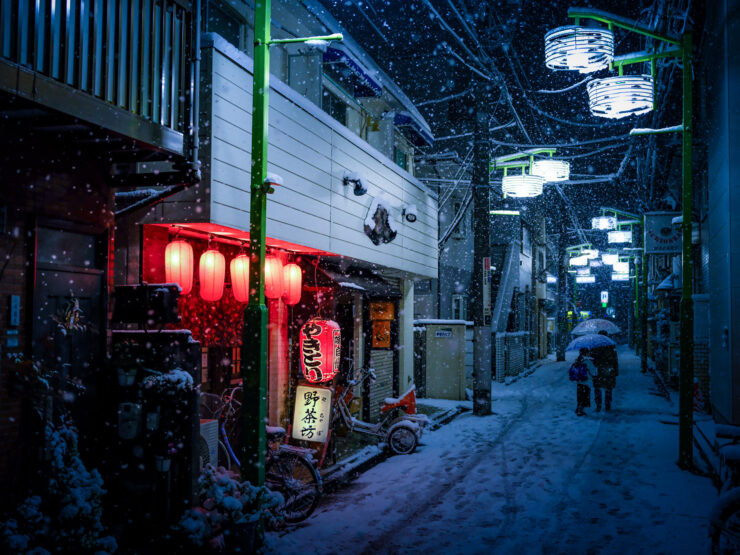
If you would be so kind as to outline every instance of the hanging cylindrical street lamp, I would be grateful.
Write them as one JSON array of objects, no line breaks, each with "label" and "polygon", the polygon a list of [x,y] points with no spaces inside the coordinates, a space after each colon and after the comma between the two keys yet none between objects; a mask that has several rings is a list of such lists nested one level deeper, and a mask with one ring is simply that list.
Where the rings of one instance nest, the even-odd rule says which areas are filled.
[{"label": "hanging cylindrical street lamp", "polygon": [[590,113],[595,116],[611,119],[618,119],[630,116],[636,116],[652,111],[654,99],[653,86],[653,77],[649,75],[621,75],[599,79],[595,79],[587,83],[587,89]]},{"label": "hanging cylindrical street lamp", "polygon": [[564,160],[546,159],[540,159],[533,162],[531,166],[530,173],[535,176],[539,176],[543,178],[545,182],[558,182],[568,180],[570,175],[570,163]]},{"label": "hanging cylindrical street lamp", "polygon": [[582,73],[590,73],[608,67],[614,56],[614,36],[611,30],[600,28],[586,28],[578,26],[564,26],[549,31],[545,36],[545,62],[547,67],[556,70],[576,70]]}]

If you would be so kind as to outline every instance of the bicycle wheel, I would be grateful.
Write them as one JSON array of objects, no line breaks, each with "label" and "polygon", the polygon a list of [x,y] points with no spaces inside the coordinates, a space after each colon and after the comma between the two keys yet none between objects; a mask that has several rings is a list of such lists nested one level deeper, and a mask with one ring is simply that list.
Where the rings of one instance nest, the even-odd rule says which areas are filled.
[{"label": "bicycle wheel", "polygon": [[312,514],[318,503],[321,495],[319,474],[310,462],[298,455],[287,453],[278,453],[271,456],[267,464],[265,472],[265,483],[269,489],[280,493],[284,499],[284,503],[279,509],[286,521],[292,523],[302,521]]},{"label": "bicycle wheel", "polygon": [[727,555],[740,553],[740,505],[730,505],[723,510],[720,518],[714,522],[712,527],[711,550],[712,555]]},{"label": "bicycle wheel", "polygon": [[398,426],[392,430],[388,437],[388,444],[391,450],[395,454],[403,455],[413,453],[417,446],[418,440],[416,433],[411,428],[404,426]]},{"label": "bicycle wheel", "polygon": [[226,470],[230,470],[231,466],[231,459],[230,455],[226,446],[223,442],[219,440],[218,443],[218,466],[224,467]]}]

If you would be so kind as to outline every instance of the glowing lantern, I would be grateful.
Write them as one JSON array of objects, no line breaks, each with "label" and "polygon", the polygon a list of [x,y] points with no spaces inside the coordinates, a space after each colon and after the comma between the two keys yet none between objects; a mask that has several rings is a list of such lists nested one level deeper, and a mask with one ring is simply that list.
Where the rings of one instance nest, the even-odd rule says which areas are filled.
[{"label": "glowing lantern", "polygon": [[568,180],[570,175],[570,165],[568,161],[549,159],[544,159],[540,160],[536,160],[531,167],[531,174],[542,177],[547,182],[555,182]]},{"label": "glowing lantern", "polygon": [[339,325],[335,322],[330,320],[312,319],[303,325],[300,331],[300,356],[302,373],[309,382],[316,383],[325,382],[334,378],[338,371],[341,351],[341,334]]},{"label": "glowing lantern", "polygon": [[529,198],[541,195],[543,190],[544,179],[540,176],[524,174],[525,175],[505,175],[502,179],[502,192],[507,196],[518,198]]},{"label": "glowing lantern", "polygon": [[272,256],[265,257],[265,271],[264,275],[265,283],[265,295],[267,298],[274,299],[280,298],[283,292],[283,266],[280,260],[276,257]]},{"label": "glowing lantern", "polygon": [[609,77],[601,79],[594,79],[587,84],[587,91],[589,98],[589,107],[592,115],[611,119],[617,119],[633,115],[640,115],[652,111],[653,107],[654,87],[652,75],[627,75]]},{"label": "glowing lantern", "polygon": [[616,217],[612,216],[601,216],[592,218],[592,229],[605,230],[612,230],[616,229],[617,225],[617,221]]},{"label": "glowing lantern", "polygon": [[614,273],[621,274],[629,274],[629,262],[625,261],[626,262],[618,262],[620,261],[616,262],[612,265],[612,270]]},{"label": "glowing lantern", "polygon": [[283,286],[284,288],[282,297],[285,303],[289,305],[295,305],[300,301],[302,292],[302,273],[301,269],[297,264],[291,263],[283,267]]},{"label": "glowing lantern", "polygon": [[193,280],[193,250],[191,245],[187,242],[183,240],[176,240],[169,243],[165,250],[165,274],[167,283],[176,283],[180,286],[182,295],[187,295],[192,290]]},{"label": "glowing lantern", "polygon": [[235,298],[238,302],[244,303],[248,303],[249,299],[249,256],[245,254],[240,254],[231,260],[230,265],[230,273],[232,285],[232,291]]},{"label": "glowing lantern", "polygon": [[577,275],[576,278],[576,282],[580,284],[588,284],[595,283],[595,276],[591,275]]},{"label": "glowing lantern", "polygon": [[225,272],[225,260],[224,255],[215,249],[208,249],[200,256],[199,267],[200,293],[201,298],[207,301],[218,301],[223,295]]},{"label": "glowing lantern", "polygon": [[607,67],[614,57],[614,36],[611,30],[599,28],[587,28],[576,26],[566,26],[553,29],[545,35],[545,62],[547,67],[557,70],[576,70],[582,73],[590,73]]}]

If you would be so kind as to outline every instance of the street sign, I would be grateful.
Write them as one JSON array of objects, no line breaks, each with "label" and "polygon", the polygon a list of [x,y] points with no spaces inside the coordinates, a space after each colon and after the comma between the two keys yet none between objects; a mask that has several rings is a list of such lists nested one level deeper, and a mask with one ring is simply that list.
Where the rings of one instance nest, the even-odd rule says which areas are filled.
[{"label": "street sign", "polygon": [[483,257],[482,274],[483,310],[484,322],[488,325],[492,316],[491,295],[491,257]]},{"label": "street sign", "polygon": [[608,303],[609,299],[609,295],[608,291],[601,291],[601,303],[604,304],[604,305]]},{"label": "street sign", "polygon": [[678,254],[682,252],[682,231],[680,227],[672,225],[672,220],[676,217],[682,215],[678,212],[651,212],[645,214],[644,251],[647,254]]}]

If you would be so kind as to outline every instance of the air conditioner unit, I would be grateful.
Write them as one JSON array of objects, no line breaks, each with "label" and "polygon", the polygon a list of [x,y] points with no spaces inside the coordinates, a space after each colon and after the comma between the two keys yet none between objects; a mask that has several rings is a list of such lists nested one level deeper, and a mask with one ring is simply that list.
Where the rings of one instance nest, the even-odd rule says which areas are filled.
[{"label": "air conditioner unit", "polygon": [[200,465],[201,470],[208,462],[218,467],[218,452],[219,430],[219,423],[217,419],[200,419],[200,443],[199,447]]}]

